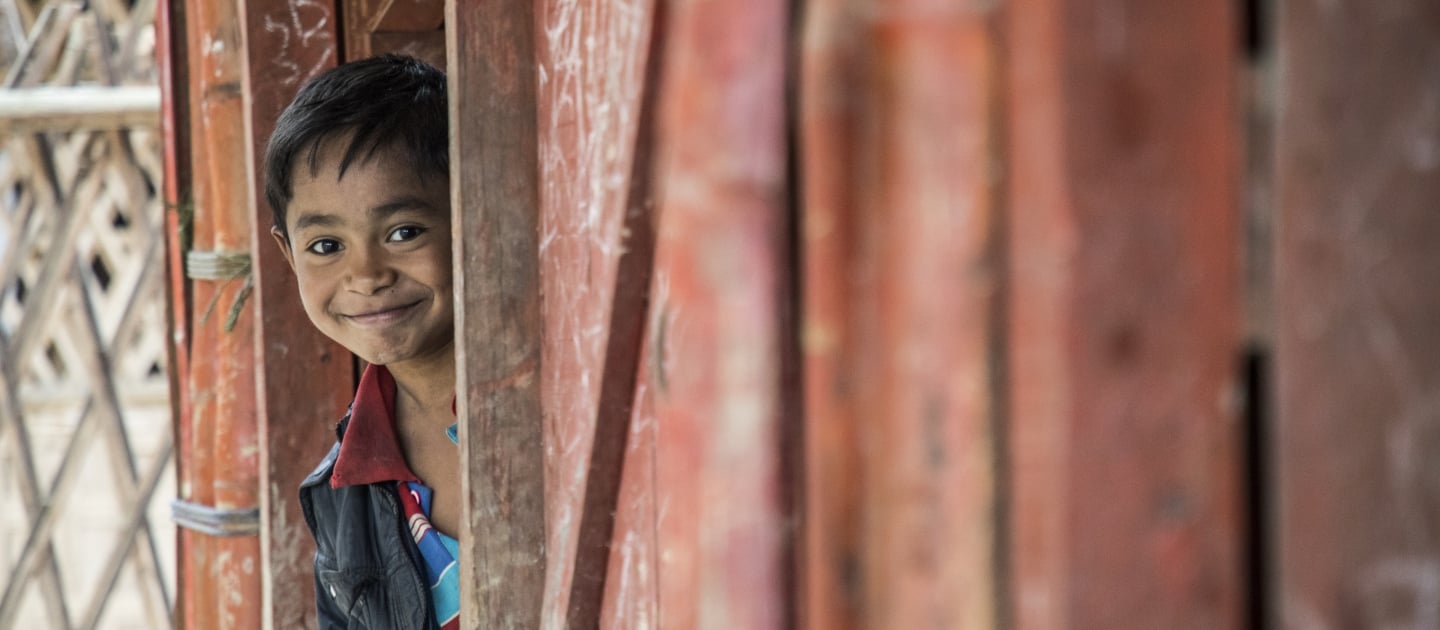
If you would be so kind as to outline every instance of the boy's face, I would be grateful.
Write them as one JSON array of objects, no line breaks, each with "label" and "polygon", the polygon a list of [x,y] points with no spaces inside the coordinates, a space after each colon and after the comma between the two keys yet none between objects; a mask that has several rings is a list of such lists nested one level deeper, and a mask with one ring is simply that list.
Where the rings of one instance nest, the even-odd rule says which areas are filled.
[{"label": "boy's face", "polygon": [[338,165],[349,140],[348,136],[323,142],[319,154],[319,170],[313,176],[305,160],[296,166],[292,199],[286,214],[289,241],[277,230],[271,230],[296,275],[302,302],[311,321],[326,335],[370,363],[389,365],[453,352],[453,331],[451,230],[448,181],[433,176],[422,181],[410,166],[383,148],[366,161],[352,162],[342,179],[338,177]]}]

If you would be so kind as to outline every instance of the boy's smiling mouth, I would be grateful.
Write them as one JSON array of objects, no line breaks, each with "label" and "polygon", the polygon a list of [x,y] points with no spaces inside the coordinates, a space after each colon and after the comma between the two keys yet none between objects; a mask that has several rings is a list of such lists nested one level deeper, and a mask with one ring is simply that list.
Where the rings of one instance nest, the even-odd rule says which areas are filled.
[{"label": "boy's smiling mouth", "polygon": [[341,314],[343,318],[355,324],[365,327],[371,327],[388,325],[404,318],[410,314],[414,308],[421,304],[424,300],[418,300],[413,302],[355,314]]}]

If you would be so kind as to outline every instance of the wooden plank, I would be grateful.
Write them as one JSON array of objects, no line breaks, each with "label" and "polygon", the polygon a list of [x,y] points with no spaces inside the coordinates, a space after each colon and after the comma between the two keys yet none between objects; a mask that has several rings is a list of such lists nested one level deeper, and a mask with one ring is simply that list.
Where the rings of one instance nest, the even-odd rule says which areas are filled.
[{"label": "wooden plank", "polygon": [[443,29],[419,33],[407,32],[376,32],[369,35],[371,51],[376,54],[387,53],[394,53],[416,57],[442,70],[446,69],[446,56],[445,35]]},{"label": "wooden plank", "polygon": [[997,627],[997,438],[999,367],[999,226],[992,168],[997,156],[998,46],[994,6],[958,5],[943,10],[927,3],[889,2],[869,11],[822,1],[808,10],[802,61],[800,120],[804,286],[802,341],[805,359],[805,511],[801,622],[806,628]]},{"label": "wooden plank", "polygon": [[720,3],[694,1],[666,3],[664,59],[657,99],[656,166],[657,240],[647,335],[646,391],[652,396],[655,438],[653,461],[659,628],[779,628],[793,623],[790,571],[791,515],[782,470],[782,316],[788,308],[789,255],[785,85],[789,4],[765,0]]},{"label": "wooden plank", "polygon": [[854,178],[859,171],[858,136],[861,105],[858,91],[865,55],[860,36],[860,17],[853,4],[842,0],[815,0],[807,5],[800,34],[797,131],[801,208],[800,225],[802,313],[800,342],[803,360],[804,435],[803,440],[803,504],[799,556],[798,620],[801,628],[820,630],[850,630],[861,626],[863,587],[860,553],[861,537],[861,446],[857,436],[856,379],[854,296],[858,261],[852,259],[858,219]]},{"label": "wooden plank", "polygon": [[1009,300],[1007,306],[1009,468],[1012,488],[1007,566],[1014,627],[1020,630],[1071,628],[1216,629],[1240,627],[1243,606],[1239,501],[1236,369],[1239,333],[1236,41],[1233,4],[1126,0],[1016,0],[1007,7],[1006,185]]},{"label": "wooden plank", "polygon": [[1346,0],[1332,3],[1283,3],[1279,6],[1280,114],[1277,140],[1276,291],[1276,442],[1273,452],[1277,477],[1276,598],[1268,606],[1275,628],[1416,628],[1440,626],[1440,451],[1440,298],[1434,279],[1440,267],[1440,217],[1434,202],[1440,195],[1440,4],[1415,0],[1375,4]]},{"label": "wooden plank", "polygon": [[444,4],[442,0],[339,0],[344,36],[344,59],[356,60],[387,53],[399,53],[418,57],[442,69],[446,67],[446,51],[444,29]]},{"label": "wooden plank", "polygon": [[455,268],[457,385],[464,523],[460,538],[462,627],[540,627],[546,567],[543,426],[540,402],[541,336],[535,29],[534,3],[514,0],[474,3],[446,0],[446,10],[451,148],[451,178]]},{"label": "wooden plank", "polygon": [[394,31],[405,32],[416,32],[437,31],[442,28],[444,20],[444,3],[431,0],[382,0],[367,24],[370,32]]},{"label": "wooden plank", "polygon": [[546,466],[547,578],[542,624],[546,627],[594,628],[600,616],[623,456],[633,400],[653,248],[650,206],[635,203],[632,162],[643,117],[640,101],[645,84],[653,2],[642,0],[628,3],[556,1],[540,3],[537,102],[540,172],[540,275],[545,314],[541,390],[546,419]]},{"label": "wooden plank", "polygon": [[[863,16],[859,33],[864,53],[856,152],[853,217],[842,219],[853,232],[843,237],[853,249],[828,272],[841,276],[828,282],[853,282],[848,382],[854,396],[855,440],[861,446],[860,471],[859,558],[863,625],[872,628],[996,628],[996,467],[994,428],[998,383],[998,232],[993,170],[998,140],[994,136],[998,82],[994,4],[961,4],[942,10],[927,2],[892,2]],[[815,478],[809,488],[828,482]]]},{"label": "wooden plank", "polygon": [[354,394],[353,356],[308,323],[293,273],[269,234],[274,215],[264,197],[263,152],[278,117],[304,83],[338,62],[336,6],[328,0],[241,0],[247,75],[242,79],[249,136],[240,140],[247,147],[250,201],[246,210],[254,277],[255,351],[258,403],[261,531],[263,622],[267,628],[314,627],[316,613],[313,570],[314,544],[297,499],[298,486],[335,442],[333,428]]},{"label": "wooden plank", "polygon": [[[192,413],[188,387],[190,330],[189,325],[188,287],[184,274],[184,257],[189,227],[187,217],[194,209],[190,204],[189,113],[190,101],[185,4],[184,0],[159,0],[155,22],[156,60],[162,97],[160,126],[163,157],[162,200],[166,209],[163,216],[165,257],[167,360],[173,445],[175,450],[175,482],[178,490],[191,484]],[[172,619],[175,625],[190,628],[195,581],[191,559],[192,533],[177,527],[175,562],[176,589]]]}]

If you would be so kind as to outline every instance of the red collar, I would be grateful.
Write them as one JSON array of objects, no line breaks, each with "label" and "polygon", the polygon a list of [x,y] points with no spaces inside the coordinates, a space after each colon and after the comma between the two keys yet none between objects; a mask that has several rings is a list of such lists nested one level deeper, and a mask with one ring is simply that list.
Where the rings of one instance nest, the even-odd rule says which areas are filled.
[{"label": "red collar", "polygon": [[348,423],[332,473],[331,486],[335,488],[389,481],[419,481],[407,464],[396,437],[393,413],[396,388],[393,377],[383,366],[370,364],[363,374],[353,402]]}]

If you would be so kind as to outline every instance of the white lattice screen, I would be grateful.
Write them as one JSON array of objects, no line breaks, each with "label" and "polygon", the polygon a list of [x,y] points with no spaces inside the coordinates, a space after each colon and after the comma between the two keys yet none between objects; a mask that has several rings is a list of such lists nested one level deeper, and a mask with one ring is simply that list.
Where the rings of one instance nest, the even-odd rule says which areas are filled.
[{"label": "white lattice screen", "polygon": [[[168,519],[168,499],[174,496],[171,429],[166,370],[159,113],[144,117],[151,123],[120,128],[103,118],[108,94],[141,95],[141,102],[158,102],[154,57],[153,1],[40,2],[0,0],[0,58],[8,69],[0,111],[0,413],[0,628],[169,628],[174,585],[174,529]],[[47,85],[52,97],[75,100],[78,108],[63,116],[25,109]]]}]

